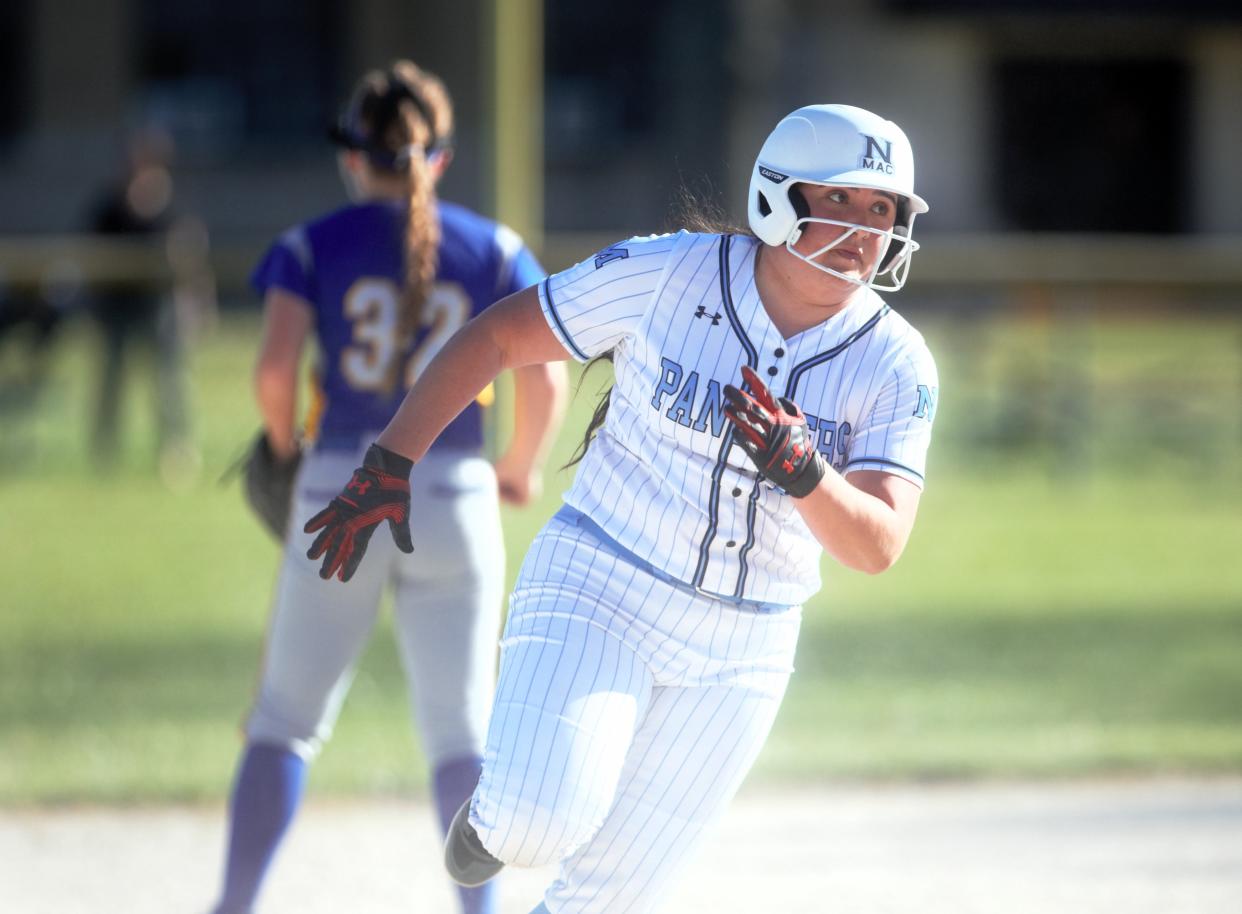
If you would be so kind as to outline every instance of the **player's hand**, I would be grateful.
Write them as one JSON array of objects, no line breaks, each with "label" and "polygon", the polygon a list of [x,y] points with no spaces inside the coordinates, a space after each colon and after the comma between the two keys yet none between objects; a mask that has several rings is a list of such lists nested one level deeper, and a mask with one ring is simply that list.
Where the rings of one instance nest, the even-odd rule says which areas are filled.
[{"label": "player's hand", "polygon": [[797,405],[786,397],[775,398],[759,377],[747,366],[742,366],[742,372],[745,384],[751,393],[726,384],[724,391],[727,401],[724,407],[725,416],[735,425],[735,439],[755,464],[761,475],[796,498],[804,497],[814,490],[827,470],[827,462],[814,448],[805,416]]},{"label": "player's hand", "polygon": [[388,520],[396,546],[407,554],[413,551],[409,527],[410,497],[409,475],[412,468],[411,460],[373,443],[365,455],[363,466],[357,469],[342,491],[328,505],[305,524],[304,533],[320,532],[308,550],[307,557],[313,561],[323,557],[319,575],[326,580],[337,574],[342,582],[348,581],[357,569],[376,527],[384,520]]},{"label": "player's hand", "polygon": [[495,462],[494,467],[497,479],[499,494],[502,503],[518,507],[526,506],[541,496],[543,483],[541,471],[525,462],[513,459],[506,453]]}]

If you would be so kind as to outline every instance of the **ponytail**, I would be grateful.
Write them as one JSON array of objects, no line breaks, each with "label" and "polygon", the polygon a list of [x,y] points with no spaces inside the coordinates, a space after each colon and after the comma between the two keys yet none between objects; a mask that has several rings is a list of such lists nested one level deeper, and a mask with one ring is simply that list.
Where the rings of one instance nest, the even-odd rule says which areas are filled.
[{"label": "ponytail", "polygon": [[408,156],[408,172],[409,194],[403,243],[405,276],[402,298],[401,326],[404,338],[410,338],[417,332],[423,317],[424,306],[431,293],[438,266],[438,256],[441,233],[436,204],[437,200],[429,166],[425,156],[415,147],[416,153]]},{"label": "ponytail", "polygon": [[337,144],[364,152],[373,169],[405,179],[407,186],[407,209],[402,240],[404,268],[400,330],[403,339],[408,340],[418,332],[435,280],[441,236],[431,157],[445,155],[451,145],[454,111],[447,91],[440,79],[407,60],[398,60],[385,71],[373,70],[364,75],[355,89],[350,103],[330,135]]},{"label": "ponytail", "polygon": [[[584,434],[583,438],[569,460],[561,468],[562,470],[574,466],[583,459],[598,430],[605,422],[608,412],[612,388],[610,387],[602,395],[595,408]],[[588,361],[584,367],[577,386],[576,393],[580,391],[586,376],[594,366],[602,362],[613,362],[614,350],[610,349]]]}]

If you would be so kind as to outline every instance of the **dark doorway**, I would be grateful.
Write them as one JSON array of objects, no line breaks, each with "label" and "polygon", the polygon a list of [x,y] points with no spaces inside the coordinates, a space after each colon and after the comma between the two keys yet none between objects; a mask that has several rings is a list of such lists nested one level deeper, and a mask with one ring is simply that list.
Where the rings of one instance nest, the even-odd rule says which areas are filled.
[{"label": "dark doorway", "polygon": [[1001,213],[1009,227],[1028,230],[1168,233],[1184,231],[1190,212],[1188,165],[1192,153],[1187,120],[1189,75],[1183,61],[1165,59],[1117,60],[1045,58],[1001,61],[995,67],[997,164],[994,184]]}]

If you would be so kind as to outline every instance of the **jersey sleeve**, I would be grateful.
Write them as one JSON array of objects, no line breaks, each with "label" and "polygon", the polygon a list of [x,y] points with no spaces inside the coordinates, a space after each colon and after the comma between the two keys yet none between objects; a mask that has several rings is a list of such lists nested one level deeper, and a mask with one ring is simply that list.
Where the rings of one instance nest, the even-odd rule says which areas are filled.
[{"label": "jersey sleeve", "polygon": [[497,300],[541,282],[547,274],[533,253],[527,248],[522,239],[516,232],[504,225],[497,225],[495,240],[499,254],[495,295]]},{"label": "jersey sleeve", "polygon": [[866,419],[851,437],[843,473],[859,470],[878,470],[902,477],[923,488],[926,460],[938,399],[938,377],[934,360],[924,345],[903,356],[890,370]]},{"label": "jersey sleeve", "polygon": [[609,350],[633,333],[651,302],[676,241],[676,234],[631,239],[613,245],[571,268],[548,277],[538,288],[543,313],[554,333],[569,353],[577,360],[584,362]]},{"label": "jersey sleeve", "polygon": [[251,276],[251,285],[261,298],[273,287],[284,289],[311,302],[315,301],[313,259],[308,238],[304,229],[299,226],[283,234],[266,252]]}]

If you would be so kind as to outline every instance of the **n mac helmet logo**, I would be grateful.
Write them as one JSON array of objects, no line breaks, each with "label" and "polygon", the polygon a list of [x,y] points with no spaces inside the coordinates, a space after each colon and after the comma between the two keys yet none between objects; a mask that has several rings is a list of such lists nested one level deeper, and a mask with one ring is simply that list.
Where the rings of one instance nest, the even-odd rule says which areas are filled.
[{"label": "n mac helmet logo", "polygon": [[882,141],[872,136],[863,134],[861,135],[866,142],[865,149],[861,161],[862,169],[877,171],[890,175],[894,173],[892,162],[892,146],[893,142],[891,139]]}]

